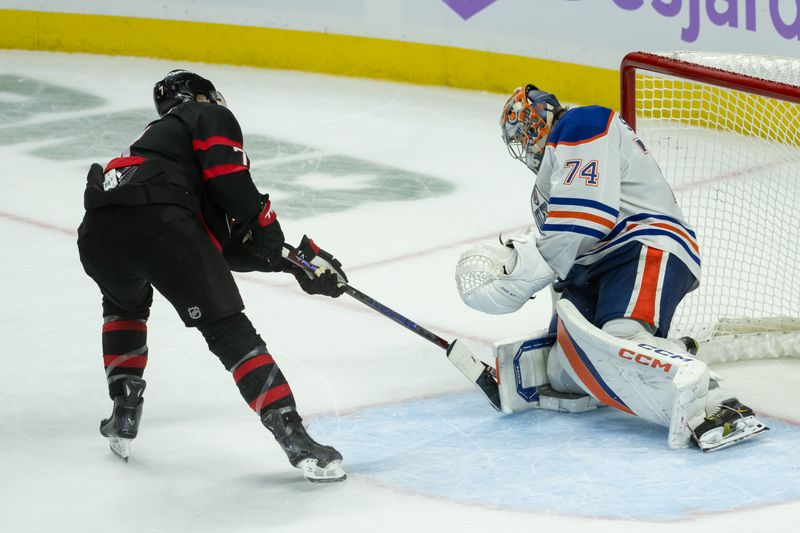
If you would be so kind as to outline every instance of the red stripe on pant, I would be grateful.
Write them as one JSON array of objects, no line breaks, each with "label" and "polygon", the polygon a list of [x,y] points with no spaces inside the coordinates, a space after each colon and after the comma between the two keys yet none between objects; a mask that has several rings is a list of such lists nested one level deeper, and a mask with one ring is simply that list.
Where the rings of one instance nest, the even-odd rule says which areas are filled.
[{"label": "red stripe on pant", "polygon": [[657,249],[648,247],[642,276],[641,285],[635,306],[629,318],[641,321],[651,325],[655,325],[655,319],[657,300],[657,294],[660,275],[660,268],[664,251]]},{"label": "red stripe on pant", "polygon": [[271,388],[257,397],[254,401],[250,402],[249,406],[255,411],[258,412],[269,407],[272,404],[293,394],[287,382],[286,384],[279,385]]}]

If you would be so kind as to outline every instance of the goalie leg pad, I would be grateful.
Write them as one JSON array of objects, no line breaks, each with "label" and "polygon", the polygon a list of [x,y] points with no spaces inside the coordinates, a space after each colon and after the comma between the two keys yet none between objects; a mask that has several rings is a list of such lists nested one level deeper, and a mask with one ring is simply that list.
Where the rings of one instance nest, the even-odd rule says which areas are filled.
[{"label": "goalie leg pad", "polygon": [[695,426],[705,413],[705,409],[710,378],[708,369],[701,362],[701,365],[687,365],[680,368],[673,383],[675,397],[670,418],[668,437],[668,446],[673,449],[687,448],[690,444],[692,433],[690,428]]},{"label": "goalie leg pad", "polygon": [[546,385],[539,388],[540,393],[539,408],[553,411],[573,413],[578,413],[593,410],[599,407],[604,407],[601,403],[591,396],[586,394],[564,393],[555,391],[551,386]]},{"label": "goalie leg pad", "polygon": [[688,447],[690,434],[688,423],[703,412],[709,381],[709,372],[705,364],[686,353],[674,352],[645,343],[616,338],[591,325],[569,301],[563,299],[557,303],[558,325],[557,342],[565,354],[572,372],[586,391],[601,402],[614,408],[669,428],[669,447]]},{"label": "goalie leg pad", "polygon": [[547,355],[555,339],[544,330],[525,338],[495,343],[494,348],[498,373],[498,385],[502,411],[506,413],[511,413],[526,410],[539,406],[540,395],[539,388],[547,383],[546,365]]},{"label": "goalie leg pad", "polygon": [[555,337],[545,329],[524,338],[495,343],[494,348],[498,373],[498,386],[502,412],[512,413],[535,408],[574,413],[592,410],[601,404],[578,388],[576,393],[555,390],[548,382],[550,363]]}]

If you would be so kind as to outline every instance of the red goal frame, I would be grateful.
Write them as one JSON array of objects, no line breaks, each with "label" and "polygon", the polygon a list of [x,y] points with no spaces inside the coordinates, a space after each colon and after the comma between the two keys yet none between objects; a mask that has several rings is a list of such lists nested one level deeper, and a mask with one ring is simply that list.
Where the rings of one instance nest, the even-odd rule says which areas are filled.
[{"label": "red goal frame", "polygon": [[654,72],[718,86],[742,91],[762,96],[771,97],[800,104],[800,87],[696,64],[645,52],[631,52],[623,58],[620,68],[621,117],[635,130],[636,126],[636,69]]}]

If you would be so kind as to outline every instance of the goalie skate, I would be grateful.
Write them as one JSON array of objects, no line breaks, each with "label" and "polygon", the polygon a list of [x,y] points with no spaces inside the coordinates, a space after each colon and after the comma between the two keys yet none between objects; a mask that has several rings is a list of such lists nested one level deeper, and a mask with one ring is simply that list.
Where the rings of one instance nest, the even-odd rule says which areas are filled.
[{"label": "goalie skate", "polygon": [[703,452],[711,452],[723,449],[753,437],[769,428],[756,418],[752,409],[742,404],[735,399],[730,399],[721,403],[717,411],[712,415],[705,418],[692,432],[692,439]]}]

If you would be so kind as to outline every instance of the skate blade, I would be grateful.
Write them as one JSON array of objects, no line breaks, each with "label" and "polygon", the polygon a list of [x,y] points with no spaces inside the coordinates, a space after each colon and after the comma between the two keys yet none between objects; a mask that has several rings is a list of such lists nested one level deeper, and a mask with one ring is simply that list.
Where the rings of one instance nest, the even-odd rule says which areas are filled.
[{"label": "skate blade", "polygon": [[314,483],[322,483],[342,481],[346,479],[346,474],[344,470],[341,466],[341,460],[333,460],[324,467],[319,466],[316,459],[309,458],[301,461],[295,466],[302,471],[305,478]]},{"label": "skate blade", "polygon": [[749,439],[769,429],[768,427],[759,422],[752,426],[745,426],[737,430],[731,434],[716,442],[707,444],[701,443],[698,445],[704,453],[709,453],[724,449]]},{"label": "skate blade", "polygon": [[130,455],[130,444],[132,439],[123,438],[117,437],[108,437],[110,448],[112,452],[116,455],[122,460],[127,463]]}]

